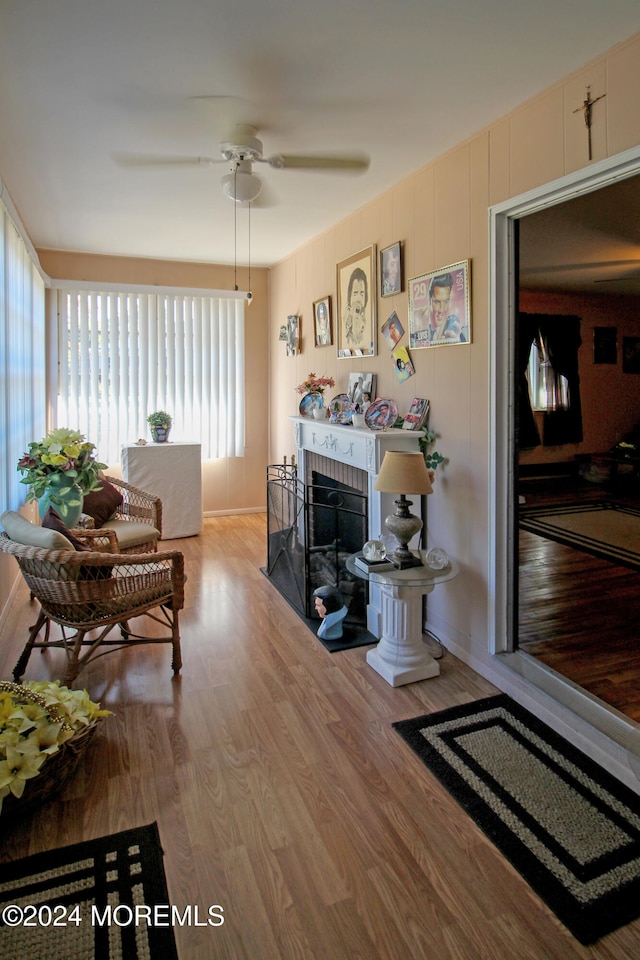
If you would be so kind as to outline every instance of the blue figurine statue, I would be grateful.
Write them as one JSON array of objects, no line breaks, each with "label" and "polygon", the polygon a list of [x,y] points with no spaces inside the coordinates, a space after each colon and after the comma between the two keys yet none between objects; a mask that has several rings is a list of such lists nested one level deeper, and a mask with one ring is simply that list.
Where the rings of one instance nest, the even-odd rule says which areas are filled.
[{"label": "blue figurine statue", "polygon": [[329,586],[321,586],[313,592],[316,612],[323,618],[317,633],[318,637],[324,640],[334,640],[341,639],[343,635],[343,622],[348,610],[344,603],[342,595],[337,588]]}]

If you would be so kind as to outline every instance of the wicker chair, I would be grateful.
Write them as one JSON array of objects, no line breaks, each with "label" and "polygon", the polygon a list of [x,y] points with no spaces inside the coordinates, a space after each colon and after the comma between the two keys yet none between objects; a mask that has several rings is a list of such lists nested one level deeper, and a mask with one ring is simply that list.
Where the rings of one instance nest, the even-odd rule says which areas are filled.
[{"label": "wicker chair", "polygon": [[[157,549],[157,542],[162,536],[162,502],[160,498],[144,491],[120,479],[105,475],[105,479],[122,494],[123,501],[111,518],[101,525],[100,530],[112,529],[118,538],[118,549],[120,553],[131,554],[148,553]],[[93,520],[89,517],[82,515],[79,527],[83,530],[93,528]]]},{"label": "wicker chair", "polygon": [[[172,670],[176,675],[182,666],[178,615],[184,604],[184,558],[178,551],[129,555],[115,552],[113,535],[106,530],[84,531],[97,549],[86,552],[63,549],[52,550],[20,544],[4,533],[0,534],[0,550],[15,557],[31,593],[39,602],[41,608],[35,624],[31,627],[27,643],[13,671],[15,681],[22,677],[33,648],[63,648],[68,659],[63,682],[69,686],[88,662],[109,652],[142,643],[172,643]],[[169,629],[169,635],[145,636],[132,631],[128,622],[143,615]],[[51,638],[51,623],[59,624],[61,638]],[[114,626],[120,626],[120,638],[107,638]],[[113,552],[103,553],[105,537]]]}]

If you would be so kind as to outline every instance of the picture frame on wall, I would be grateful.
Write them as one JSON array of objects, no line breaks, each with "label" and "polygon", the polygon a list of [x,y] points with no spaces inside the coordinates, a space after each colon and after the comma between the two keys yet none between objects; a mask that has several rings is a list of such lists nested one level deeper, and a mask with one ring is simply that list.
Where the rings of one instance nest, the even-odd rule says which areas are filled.
[{"label": "picture frame on wall", "polygon": [[315,342],[316,346],[326,346],[332,344],[331,309],[330,308],[330,295],[313,302],[314,324]]},{"label": "picture frame on wall", "polygon": [[409,317],[409,347],[415,349],[436,346],[467,344],[471,342],[470,273],[470,260],[464,260],[423,274],[408,280]]},{"label": "picture frame on wall", "polygon": [[380,293],[381,297],[387,297],[402,292],[403,286],[402,259],[402,243],[398,241],[384,248],[380,252]]},{"label": "picture frame on wall", "polygon": [[617,364],[617,327],[609,327],[595,326],[593,332],[593,346],[594,364]]},{"label": "picture frame on wall", "polygon": [[300,353],[300,317],[296,315],[289,315],[287,318],[287,329],[286,352],[286,356],[294,356]]},{"label": "picture frame on wall", "polygon": [[376,352],[376,247],[372,245],[337,264],[337,314],[336,319],[337,341],[337,354],[340,359],[375,356]]}]

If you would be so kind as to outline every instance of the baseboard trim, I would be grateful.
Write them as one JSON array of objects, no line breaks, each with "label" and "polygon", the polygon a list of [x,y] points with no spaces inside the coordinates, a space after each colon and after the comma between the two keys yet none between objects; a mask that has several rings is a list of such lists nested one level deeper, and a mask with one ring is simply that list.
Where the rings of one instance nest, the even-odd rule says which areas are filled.
[{"label": "baseboard trim", "polygon": [[203,511],[203,518],[211,517],[226,516],[249,514],[266,513],[266,507],[253,507],[229,509],[209,511]]}]

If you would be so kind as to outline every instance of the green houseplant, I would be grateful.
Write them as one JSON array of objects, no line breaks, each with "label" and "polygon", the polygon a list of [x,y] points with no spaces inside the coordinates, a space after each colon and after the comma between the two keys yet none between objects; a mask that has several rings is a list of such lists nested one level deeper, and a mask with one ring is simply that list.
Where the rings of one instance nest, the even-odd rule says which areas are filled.
[{"label": "green houseplant", "polygon": [[43,517],[48,506],[52,506],[69,526],[74,526],[80,514],[84,495],[100,487],[100,471],[106,469],[107,465],[98,461],[95,455],[95,445],[87,440],[81,432],[62,427],[51,431],[41,441],[33,441],[18,462],[17,468],[23,475],[20,482],[30,487],[26,497],[26,501],[39,500],[39,512]]},{"label": "green houseplant", "polygon": [[149,424],[154,442],[166,442],[172,425],[172,418],[170,414],[163,410],[159,410],[148,415],[147,422]]}]

